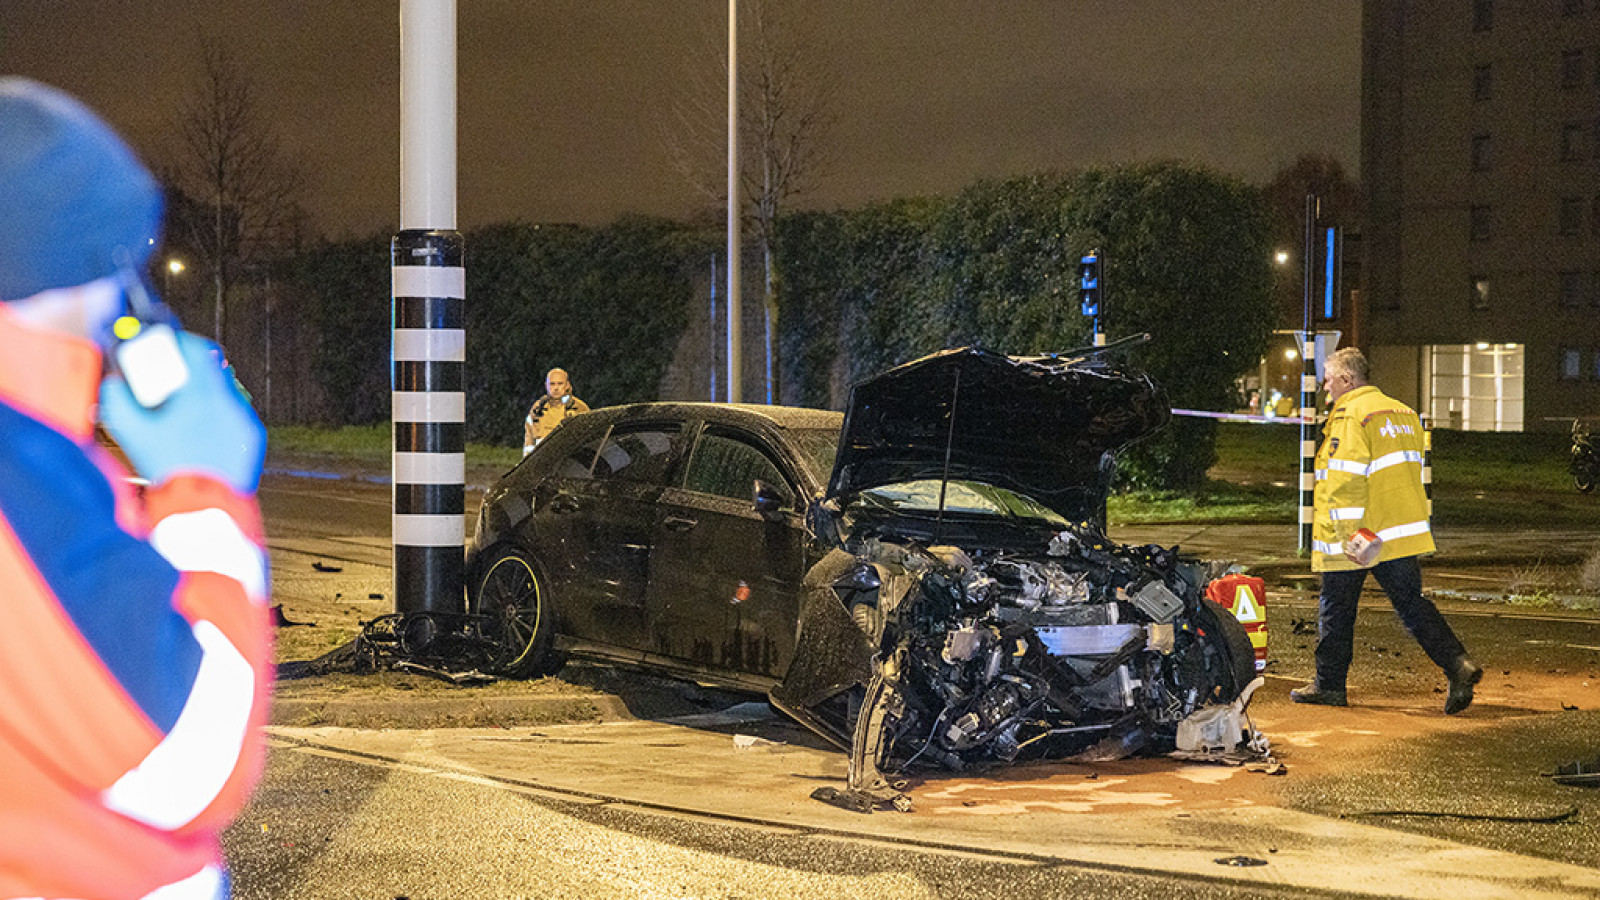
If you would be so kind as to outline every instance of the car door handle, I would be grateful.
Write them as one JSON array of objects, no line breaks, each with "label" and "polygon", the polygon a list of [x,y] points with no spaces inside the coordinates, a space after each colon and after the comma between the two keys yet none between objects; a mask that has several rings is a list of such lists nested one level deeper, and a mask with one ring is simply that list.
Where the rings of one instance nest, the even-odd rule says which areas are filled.
[{"label": "car door handle", "polygon": [[580,507],[577,501],[567,496],[557,496],[550,504],[550,510],[555,513],[569,513],[578,511]]},{"label": "car door handle", "polygon": [[674,531],[684,531],[692,528],[697,525],[697,520],[678,516],[667,516],[664,520],[665,527]]}]

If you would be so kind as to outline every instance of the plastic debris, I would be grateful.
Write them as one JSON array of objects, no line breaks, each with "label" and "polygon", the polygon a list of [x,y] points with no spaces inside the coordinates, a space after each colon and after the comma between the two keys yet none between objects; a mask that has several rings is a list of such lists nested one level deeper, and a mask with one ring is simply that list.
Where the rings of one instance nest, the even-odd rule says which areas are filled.
[{"label": "plastic debris", "polygon": [[1541,774],[1556,783],[1571,786],[1593,787],[1600,786],[1600,756],[1590,760],[1577,760],[1560,765],[1555,772]]}]

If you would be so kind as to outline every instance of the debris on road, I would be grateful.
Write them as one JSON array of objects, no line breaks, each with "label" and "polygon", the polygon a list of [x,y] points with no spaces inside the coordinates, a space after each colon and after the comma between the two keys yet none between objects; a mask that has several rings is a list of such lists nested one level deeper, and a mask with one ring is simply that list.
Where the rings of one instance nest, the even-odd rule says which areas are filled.
[{"label": "debris on road", "polygon": [[290,620],[284,613],[282,604],[277,604],[272,607],[273,622],[276,627],[284,627],[305,626],[316,627],[316,623],[310,622],[302,622]]},{"label": "debris on road", "polygon": [[1590,760],[1577,760],[1560,765],[1553,773],[1542,773],[1543,777],[1550,778],[1554,783],[1571,786],[1592,787],[1600,786],[1600,757]]}]

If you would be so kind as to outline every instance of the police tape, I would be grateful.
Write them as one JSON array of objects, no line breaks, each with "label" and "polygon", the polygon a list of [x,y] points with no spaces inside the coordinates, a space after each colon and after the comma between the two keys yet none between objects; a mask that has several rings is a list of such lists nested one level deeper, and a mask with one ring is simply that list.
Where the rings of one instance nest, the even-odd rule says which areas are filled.
[{"label": "police tape", "polygon": [[1235,413],[1223,413],[1176,408],[1172,408],[1171,412],[1176,415],[1215,419],[1225,421],[1234,421],[1264,424],[1282,424],[1287,425],[1316,424],[1316,420],[1309,420],[1299,417],[1270,416]]}]

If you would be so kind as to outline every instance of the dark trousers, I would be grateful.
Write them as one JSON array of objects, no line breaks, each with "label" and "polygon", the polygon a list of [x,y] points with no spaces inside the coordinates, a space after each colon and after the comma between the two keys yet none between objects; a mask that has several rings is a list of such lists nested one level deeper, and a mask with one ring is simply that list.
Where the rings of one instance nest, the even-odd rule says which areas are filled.
[{"label": "dark trousers", "polygon": [[[1447,672],[1453,669],[1455,660],[1466,652],[1464,647],[1433,603],[1421,591],[1421,571],[1417,556],[1378,563],[1371,571],[1386,594],[1403,624],[1433,662]],[[1369,570],[1323,572],[1320,595],[1319,640],[1315,650],[1316,682],[1323,689],[1344,690],[1353,652],[1354,631],[1359,597]]]}]

